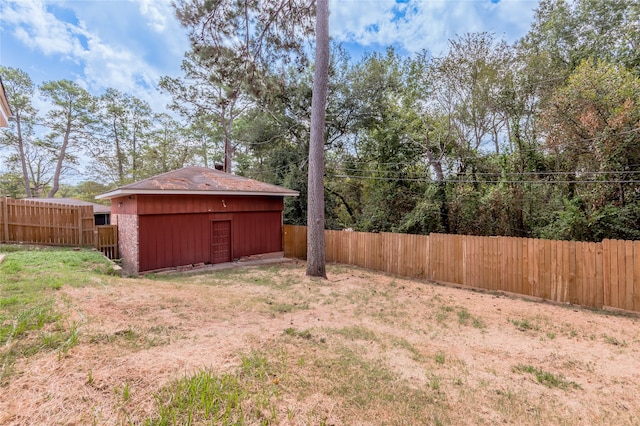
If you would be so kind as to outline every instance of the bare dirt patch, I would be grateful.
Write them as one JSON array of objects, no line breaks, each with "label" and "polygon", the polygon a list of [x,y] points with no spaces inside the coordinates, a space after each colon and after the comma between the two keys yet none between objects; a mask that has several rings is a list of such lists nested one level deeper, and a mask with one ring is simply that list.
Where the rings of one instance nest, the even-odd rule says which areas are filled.
[{"label": "bare dirt patch", "polygon": [[104,277],[99,284],[62,288],[66,308],[79,330],[80,344],[65,353],[42,353],[16,364],[19,373],[0,392],[0,423],[14,425],[37,424],[138,424],[156,415],[156,395],[164,386],[179,378],[207,368],[220,373],[236,371],[247,353],[261,353],[273,364],[274,412],[264,416],[272,424],[584,424],[640,424],[640,338],[637,318],[542,303],[406,280],[344,266],[329,266],[329,281],[305,278],[303,263],[289,265],[205,273],[197,275],[131,279]]}]

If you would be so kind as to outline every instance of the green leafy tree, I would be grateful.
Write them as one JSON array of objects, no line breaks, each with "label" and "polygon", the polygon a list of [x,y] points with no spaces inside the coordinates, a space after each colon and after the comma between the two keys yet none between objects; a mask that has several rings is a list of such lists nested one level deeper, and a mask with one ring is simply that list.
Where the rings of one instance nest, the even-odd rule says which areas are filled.
[{"label": "green leafy tree", "polygon": [[92,151],[96,173],[102,176],[109,176],[111,181],[121,185],[127,182],[130,162],[127,153],[127,147],[129,139],[129,105],[131,97],[113,88],[109,88],[99,99],[100,110],[99,117],[102,127],[100,137],[96,138],[96,143]]},{"label": "green leafy tree", "polygon": [[24,183],[22,177],[19,173],[8,172],[0,174],[0,197],[6,197],[6,196],[17,199],[25,197],[25,190]]},{"label": "green leafy tree", "polygon": [[635,0],[577,0],[573,1],[563,0],[541,0],[536,11],[531,29],[523,41],[523,46],[531,53],[549,56],[551,68],[556,72],[565,72],[565,76],[578,66],[584,59],[595,58],[637,69],[640,64],[640,28],[638,24],[640,17],[640,4]]},{"label": "green leafy tree", "polygon": [[37,110],[31,105],[35,90],[35,86],[27,73],[19,69],[1,66],[0,71],[7,98],[10,102],[13,114],[10,121],[10,130],[0,133],[0,145],[10,147],[16,154],[11,159],[20,165],[19,169],[22,179],[25,194],[28,199],[32,197],[28,157],[34,134],[34,125],[37,119]]},{"label": "green leafy tree", "polygon": [[60,178],[69,165],[77,162],[76,152],[85,147],[90,137],[95,119],[94,115],[97,110],[96,99],[76,83],[68,80],[60,80],[43,83],[40,87],[40,91],[47,100],[51,102],[53,108],[47,113],[44,123],[50,130],[47,139],[47,146],[56,160],[56,165],[53,173],[52,184],[48,197],[52,199],[60,187]]},{"label": "green leafy tree", "polygon": [[144,175],[149,176],[167,172],[184,167],[194,156],[195,148],[194,144],[177,121],[167,114],[157,114],[154,118],[155,125],[148,144],[144,147],[142,155],[144,166]]},{"label": "green leafy tree", "polygon": [[498,106],[500,94],[510,63],[510,52],[506,43],[496,41],[493,36],[487,33],[471,33],[450,41],[450,50],[443,58],[434,58],[429,77],[432,82],[431,99],[437,109],[450,120],[451,133],[457,140],[459,154],[464,157],[472,156],[490,140],[496,153],[500,153],[501,139],[507,123]]},{"label": "green leafy tree", "polygon": [[79,199],[89,202],[96,203],[95,196],[109,191],[113,187],[104,183],[89,180],[87,181],[83,181],[75,185],[75,196]]},{"label": "green leafy tree", "polygon": [[273,80],[265,78],[268,70],[277,65],[284,66],[294,59],[303,64],[305,58],[302,47],[306,36],[312,33],[313,3],[309,0],[281,0],[266,2],[255,0],[179,0],[175,5],[177,17],[188,30],[191,42],[191,51],[186,54],[182,67],[185,74],[183,79],[164,77],[160,84],[162,89],[172,94],[175,101],[173,107],[190,117],[194,118],[202,115],[216,121],[222,132],[224,145],[224,170],[231,172],[233,152],[237,143],[234,137],[234,121],[251,106],[254,98],[259,98],[272,91]]},{"label": "green leafy tree", "polygon": [[[569,238],[597,239],[602,237],[602,227],[608,228],[608,236],[635,237],[640,235],[635,229],[640,221],[640,217],[634,217],[640,199],[637,195],[640,186],[635,182],[640,174],[640,78],[622,66],[595,60],[586,60],[581,63],[570,76],[566,85],[557,90],[550,107],[542,113],[542,121],[547,131],[547,146],[556,155],[556,168],[564,172],[563,179],[567,180],[567,211],[584,215],[581,221],[568,220],[576,214],[559,216],[559,222],[580,223],[585,221],[593,226],[593,232],[588,235],[567,225],[564,229],[570,229],[564,235]],[[615,220],[602,215],[603,211],[617,215],[618,210],[628,212],[617,219],[626,218],[629,222]],[[598,227],[598,222],[607,224]]]},{"label": "green leafy tree", "polygon": [[98,127],[93,133],[91,139],[93,143],[89,155],[93,159],[92,168],[93,174],[97,177],[107,178],[118,185],[122,185],[139,179],[145,176],[143,161],[143,156],[149,143],[153,129],[153,112],[148,103],[134,96],[126,94],[112,88],[108,88],[98,101],[99,110],[97,115]]}]

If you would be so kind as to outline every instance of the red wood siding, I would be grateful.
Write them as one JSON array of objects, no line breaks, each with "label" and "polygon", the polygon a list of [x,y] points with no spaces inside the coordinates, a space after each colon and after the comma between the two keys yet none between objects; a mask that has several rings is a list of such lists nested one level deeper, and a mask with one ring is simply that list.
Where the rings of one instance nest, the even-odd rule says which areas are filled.
[{"label": "red wood siding", "polygon": [[233,240],[233,257],[238,258],[255,254],[268,253],[282,251],[282,217],[281,212],[272,212],[234,213],[232,224]]},{"label": "red wood siding", "polygon": [[139,217],[139,254],[140,258],[139,271],[145,271],[191,264],[210,262],[211,227],[208,214],[180,214],[178,215],[148,215]]},{"label": "red wood siding", "polygon": [[137,214],[143,215],[148,214],[169,214],[192,213],[228,213],[254,211],[283,211],[283,197],[259,196],[236,196],[232,195],[224,196],[202,195],[136,195],[137,207]]},{"label": "red wood siding", "polygon": [[137,199],[135,195],[133,196],[127,196],[115,198],[111,199],[111,214],[138,214],[137,203]]},{"label": "red wood siding", "polygon": [[[135,195],[130,197],[120,197],[112,200],[112,212],[119,213],[137,214],[139,218],[138,238],[139,244],[139,272],[192,264],[218,262],[224,254],[215,254],[213,248],[214,238],[214,226],[228,227],[230,231],[230,261],[246,256],[282,251],[282,219],[283,197],[179,195]],[[221,221],[226,221],[226,225],[213,225]],[[215,232],[223,232],[219,228]]]}]

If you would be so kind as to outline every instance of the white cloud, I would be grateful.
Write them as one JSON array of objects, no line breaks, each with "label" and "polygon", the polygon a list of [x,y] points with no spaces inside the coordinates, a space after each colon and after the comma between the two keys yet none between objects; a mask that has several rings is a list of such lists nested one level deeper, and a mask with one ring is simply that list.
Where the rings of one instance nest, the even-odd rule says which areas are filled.
[{"label": "white cloud", "polygon": [[136,0],[138,1],[141,14],[148,19],[147,25],[155,31],[160,32],[164,31],[167,27],[167,16],[173,16],[173,12],[170,0]]},{"label": "white cloud", "polygon": [[15,26],[14,36],[29,47],[40,50],[46,55],[60,54],[71,57],[76,56],[83,48],[76,37],[79,33],[78,29],[67,23],[59,21],[54,15],[46,11],[44,4],[38,0],[22,0],[22,1],[3,6],[3,20],[5,25],[9,24]]},{"label": "white cloud", "polygon": [[486,31],[493,33],[500,38],[504,37],[508,42],[514,42],[525,34],[530,25],[534,8],[538,5],[538,0],[503,0],[495,4],[489,0],[411,0],[406,3],[398,3],[392,0],[372,1],[332,0],[331,5],[331,34],[338,41],[354,42],[366,46],[383,46],[396,44],[411,52],[427,49],[434,55],[444,54],[448,49],[448,40],[466,33]]},{"label": "white cloud", "polygon": [[[94,25],[100,14],[100,7],[104,7],[105,3],[79,2],[62,2],[57,4],[76,15],[73,23],[60,20],[51,12],[47,10],[47,3],[42,0],[23,0],[3,6],[3,26],[12,28],[13,35],[32,50],[54,58],[59,57],[81,67],[69,66],[69,70],[76,69],[75,75],[51,76],[51,79],[65,78],[74,80],[94,94],[102,93],[107,87],[113,87],[124,92],[132,94],[150,103],[155,110],[163,111],[171,98],[156,91],[156,86],[160,76],[166,73],[149,62],[140,40],[129,39]],[[148,25],[168,40],[164,45],[169,47],[169,54],[175,56],[176,65],[180,63],[185,45],[176,40],[176,31],[161,31],[169,26],[163,13],[173,13],[169,2],[162,0],[138,0],[140,11],[148,21]],[[120,22],[120,28],[129,26],[126,22]],[[156,32],[151,38],[158,40],[159,36]],[[92,23],[90,28],[84,17]],[[104,36],[108,36],[111,40],[105,41]]]},{"label": "white cloud", "polygon": [[[185,31],[175,17],[170,0],[70,1],[66,0],[23,0],[12,2],[2,0],[2,31],[10,34],[34,52],[30,68],[45,67],[54,60],[57,70],[69,65],[64,75],[54,75],[47,70],[47,79],[74,79],[94,93],[101,93],[106,87],[113,87],[147,100],[155,109],[163,110],[169,98],[157,92],[155,87],[160,76],[180,73],[179,66],[185,51],[189,46]],[[394,0],[331,0],[331,34],[335,40],[355,43],[371,50],[394,44],[410,52],[427,49],[435,55],[445,54],[448,49],[448,40],[468,32],[489,31],[512,42],[523,36],[528,28],[538,0],[501,0],[498,4],[487,0],[411,0],[399,3]]]}]

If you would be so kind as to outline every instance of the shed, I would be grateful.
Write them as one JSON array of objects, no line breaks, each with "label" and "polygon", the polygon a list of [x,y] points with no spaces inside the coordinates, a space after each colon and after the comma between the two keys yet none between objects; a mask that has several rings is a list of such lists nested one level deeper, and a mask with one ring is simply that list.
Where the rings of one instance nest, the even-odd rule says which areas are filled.
[{"label": "shed", "polygon": [[118,225],[119,252],[123,260],[123,269],[131,274],[162,269],[202,264],[214,264],[228,262],[257,255],[283,256],[282,228],[283,222],[284,196],[298,196],[296,191],[204,167],[185,167],[118,188],[95,197],[99,199],[111,199],[111,222]]}]

